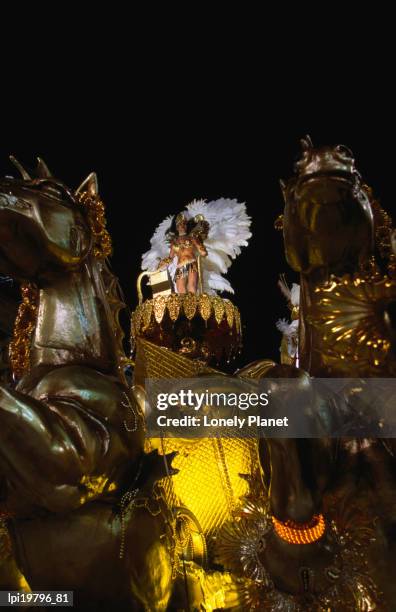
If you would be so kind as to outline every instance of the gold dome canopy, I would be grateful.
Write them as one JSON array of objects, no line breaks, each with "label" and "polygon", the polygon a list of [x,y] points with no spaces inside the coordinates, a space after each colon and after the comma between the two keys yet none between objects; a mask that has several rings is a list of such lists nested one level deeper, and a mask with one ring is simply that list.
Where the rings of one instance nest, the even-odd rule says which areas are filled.
[{"label": "gold dome canopy", "polygon": [[132,314],[131,331],[131,343],[134,348],[137,338],[143,338],[161,346],[183,354],[192,358],[198,358],[205,362],[215,361],[217,364],[225,360],[229,361],[239,353],[241,348],[241,323],[239,310],[230,300],[222,298],[216,295],[186,293],[184,294],[170,293],[166,295],[161,294],[141,302]]}]

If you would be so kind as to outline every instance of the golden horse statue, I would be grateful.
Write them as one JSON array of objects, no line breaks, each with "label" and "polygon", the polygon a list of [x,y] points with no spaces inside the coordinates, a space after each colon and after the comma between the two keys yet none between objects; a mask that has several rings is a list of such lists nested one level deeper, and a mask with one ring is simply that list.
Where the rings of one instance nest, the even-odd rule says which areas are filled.
[{"label": "golden horse statue", "polygon": [[118,311],[123,306],[117,282],[106,261],[111,252],[111,242],[105,226],[104,207],[99,195],[96,174],[91,174],[75,192],[53,176],[41,159],[33,177],[14,159],[22,174],[22,179],[7,178],[0,181],[0,271],[22,283],[22,299],[10,348],[10,358],[15,384],[0,387],[0,470],[2,498],[3,535],[8,534],[8,557],[4,555],[2,567],[2,588],[29,588],[33,590],[74,590],[74,608],[78,610],[98,610],[165,609],[170,595],[172,580],[172,553],[165,537],[172,525],[160,496],[153,494],[156,479],[161,478],[163,461],[143,452],[144,420],[124,377],[125,356],[122,347],[122,332],[118,322]]}]

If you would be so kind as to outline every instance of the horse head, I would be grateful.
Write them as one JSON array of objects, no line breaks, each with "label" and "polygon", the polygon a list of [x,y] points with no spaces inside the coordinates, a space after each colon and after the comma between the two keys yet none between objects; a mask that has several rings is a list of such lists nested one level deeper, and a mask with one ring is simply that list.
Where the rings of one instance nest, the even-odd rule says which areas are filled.
[{"label": "horse head", "polygon": [[283,223],[286,258],[292,269],[307,275],[318,268],[330,269],[332,273],[345,272],[356,268],[357,264],[367,259],[373,248],[373,217],[369,195],[356,168],[352,152],[344,145],[315,147],[308,136],[302,140],[302,155],[295,165],[295,175],[287,181],[280,181],[285,201],[284,219]]},{"label": "horse head", "polygon": [[91,174],[75,192],[70,189],[61,181],[52,176],[44,162],[40,158],[33,178],[16,160],[12,159],[22,173],[22,179],[7,177],[0,180],[0,271],[21,280],[40,280],[66,269],[77,268],[91,250],[92,239],[82,206],[78,202],[79,195],[83,190],[93,195],[97,195],[97,183],[95,174]]},{"label": "horse head", "polygon": [[120,288],[106,261],[111,252],[111,240],[106,228],[104,205],[99,195],[96,173],[91,173],[74,192],[62,181],[52,176],[45,163],[39,158],[35,173],[29,174],[16,159],[11,158],[21,173],[21,179],[9,177],[0,180],[0,272],[22,282],[22,300],[10,348],[11,363],[14,376],[18,379],[36,364],[46,365],[84,361],[107,372],[115,369],[124,381],[120,363],[125,357],[122,341],[123,333],[118,320],[118,312],[123,306]]}]

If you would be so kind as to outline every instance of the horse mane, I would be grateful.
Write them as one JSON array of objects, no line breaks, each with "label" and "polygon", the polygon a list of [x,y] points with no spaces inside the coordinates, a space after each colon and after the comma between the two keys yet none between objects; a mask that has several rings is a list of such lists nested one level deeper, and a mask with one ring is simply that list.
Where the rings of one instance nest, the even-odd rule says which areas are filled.
[{"label": "horse mane", "polygon": [[375,249],[378,262],[386,273],[393,279],[396,273],[395,258],[392,246],[392,236],[394,228],[391,216],[385,211],[380,202],[375,196],[372,188],[366,184],[362,184],[362,188],[368,196],[373,215],[374,227],[374,235]]},{"label": "horse mane", "polygon": [[77,194],[77,200],[85,215],[89,227],[94,239],[92,252],[89,258],[92,270],[96,272],[93,277],[96,285],[96,292],[104,307],[108,323],[114,339],[114,346],[117,363],[117,371],[122,378],[124,377],[122,365],[127,360],[123,345],[124,333],[119,320],[119,311],[126,307],[122,290],[118,278],[112,273],[108,258],[112,253],[112,240],[108,231],[104,204],[99,195],[94,195],[87,190]]}]

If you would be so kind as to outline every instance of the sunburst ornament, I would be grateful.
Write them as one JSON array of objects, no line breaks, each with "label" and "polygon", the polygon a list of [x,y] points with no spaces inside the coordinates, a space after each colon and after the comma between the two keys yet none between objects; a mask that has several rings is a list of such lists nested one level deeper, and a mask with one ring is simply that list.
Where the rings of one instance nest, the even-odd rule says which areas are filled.
[{"label": "sunburst ornament", "polygon": [[316,289],[308,320],[316,329],[320,337],[322,357],[327,366],[337,371],[341,370],[345,367],[349,375],[353,376],[353,368],[355,368],[358,376],[371,376],[386,373],[390,366],[391,345],[387,328],[385,314],[387,304],[396,300],[396,283],[386,276],[378,280],[369,280],[365,278],[345,276],[341,278],[332,278],[329,283]]},{"label": "sunburst ornament", "polygon": [[249,500],[244,507],[239,519],[226,523],[218,535],[216,545],[216,561],[237,575],[241,574],[259,584],[269,587],[273,584],[268,573],[260,560],[260,555],[266,546],[266,537],[273,528],[269,511],[268,502],[264,500],[253,501]]},{"label": "sunburst ornament", "polygon": [[[238,598],[243,605],[242,609],[272,612],[317,612],[321,611],[342,612],[354,612],[358,611],[373,612],[379,608],[380,593],[372,578],[366,555],[362,551],[375,541],[374,521],[367,518],[358,506],[342,506],[335,500],[329,498],[326,511],[327,536],[335,550],[333,559],[330,565],[324,569],[328,586],[321,591],[309,591],[294,595],[281,591],[274,583],[263,562],[263,552],[270,541],[269,536],[276,530],[267,497],[260,497],[246,501],[233,520],[225,524],[218,533],[216,540],[215,561],[221,565],[226,572],[230,572],[235,582],[238,578]],[[319,530],[323,528],[325,520],[320,514],[314,521]]]}]

